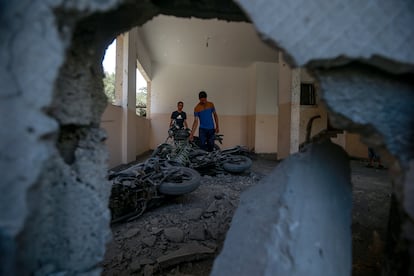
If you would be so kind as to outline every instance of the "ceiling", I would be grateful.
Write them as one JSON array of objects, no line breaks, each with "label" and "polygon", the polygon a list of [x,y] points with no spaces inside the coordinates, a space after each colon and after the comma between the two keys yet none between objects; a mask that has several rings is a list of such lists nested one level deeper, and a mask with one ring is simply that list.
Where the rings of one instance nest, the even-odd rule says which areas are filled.
[{"label": "ceiling", "polygon": [[278,52],[263,42],[262,42],[251,23],[241,22],[230,22],[222,20],[213,19],[179,18],[171,16],[160,15],[147,22],[139,28],[139,32],[146,46],[150,53],[152,60],[159,63],[176,64],[197,64],[221,66],[228,66],[245,67],[256,61],[268,62],[277,62]]}]

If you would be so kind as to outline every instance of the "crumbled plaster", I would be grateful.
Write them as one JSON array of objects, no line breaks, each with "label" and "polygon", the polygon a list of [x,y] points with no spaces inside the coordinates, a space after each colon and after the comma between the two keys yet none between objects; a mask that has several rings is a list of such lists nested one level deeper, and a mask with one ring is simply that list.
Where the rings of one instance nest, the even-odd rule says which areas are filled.
[{"label": "crumbled plaster", "polygon": [[[337,120],[335,122],[339,128],[351,130],[356,130],[368,137],[376,133],[376,139],[370,139],[370,143],[376,146],[386,146],[390,153],[398,159],[406,167],[408,161],[414,159],[414,145],[411,140],[414,136],[414,108],[411,106],[414,101],[414,87],[412,83],[411,77],[407,76],[398,76],[387,74],[369,66],[356,65],[317,71],[316,75],[320,81],[324,99],[328,107],[335,112]],[[341,118],[348,118],[345,120],[339,118]]]},{"label": "crumbled plaster", "polygon": [[[389,69],[390,62],[385,61],[390,60],[401,63],[397,69],[404,67],[408,70],[412,70],[414,62],[414,53],[408,45],[414,45],[414,29],[409,26],[414,26],[414,1],[404,0],[394,2],[382,1],[352,1],[344,2],[340,0],[334,0],[330,1],[320,0],[310,2],[305,0],[279,1],[258,0],[253,2],[248,0],[237,0],[252,20],[260,33],[267,39],[273,40],[280,48],[285,49],[292,63],[298,66],[303,66],[316,60],[324,61],[319,63],[319,65],[331,66],[351,60],[364,60],[368,63],[372,62],[384,69]],[[376,56],[384,58],[377,60]]]},{"label": "crumbled plaster", "polygon": [[329,142],[309,145],[304,152],[292,155],[286,159],[260,183],[242,194],[241,201],[233,219],[220,255],[216,258],[211,275],[351,275],[351,217],[352,197],[349,162],[346,154],[342,148]]},{"label": "crumbled plaster", "polygon": [[[102,142],[105,136],[98,128],[101,113],[106,103],[105,97],[91,93],[96,87],[89,87],[84,85],[84,89],[72,90],[68,94],[82,91],[81,98],[77,97],[68,101],[61,101],[64,89],[55,89],[60,67],[64,64],[66,51],[71,40],[71,31],[59,29],[55,15],[55,11],[62,8],[70,2],[58,1],[2,1],[1,6],[0,75],[2,86],[0,93],[0,107],[2,111],[0,137],[2,179],[0,189],[0,208],[1,266],[0,275],[24,275],[38,271],[39,275],[65,271],[70,274],[76,272],[91,272],[97,276],[100,270],[97,265],[104,255],[105,244],[109,237],[109,212],[106,204],[110,190],[105,179],[107,154]],[[63,116],[53,116],[54,111],[61,110],[62,106],[72,106],[72,112],[68,116],[76,119],[69,121],[74,125],[88,126],[85,136],[78,141],[74,153],[76,161],[70,166],[66,164],[56,147],[59,135],[59,123],[66,122]],[[71,2],[72,22],[81,11],[83,15],[103,7],[102,1],[78,1],[79,7]],[[117,1],[106,1],[106,8],[113,4]],[[60,82],[58,87],[66,86]],[[88,105],[82,108],[85,101]],[[77,64],[78,68],[85,64]],[[75,82],[68,83],[75,86]]]},{"label": "crumbled plaster", "polygon": [[[133,1],[120,0],[58,1],[1,1],[0,6],[0,31],[2,35],[0,42],[0,79],[2,86],[0,93],[0,125],[0,164],[3,174],[0,190],[0,253],[1,263],[0,274],[15,274],[17,263],[23,264],[18,272],[43,274],[58,273],[99,275],[98,265],[104,254],[105,242],[109,236],[109,218],[107,204],[109,189],[104,178],[106,154],[102,144],[105,135],[99,129],[99,117],[106,103],[99,82],[103,70],[99,65],[105,48],[116,35],[144,22],[159,13],[206,18],[216,17],[239,20],[246,20],[233,5],[226,2],[226,10],[221,10],[224,1],[213,3],[200,0],[196,6],[189,6],[188,1]],[[413,13],[414,1],[403,0],[390,4],[384,2],[352,2],[345,4],[341,0],[308,2],[304,0],[280,1],[259,0],[254,2],[243,0],[239,2],[265,38],[274,42],[290,56],[291,65],[308,65],[314,68],[331,67],[345,64],[352,60],[358,60],[389,72],[412,72],[414,55],[410,46],[414,44]],[[409,118],[408,103],[412,102],[412,84],[380,78],[371,83],[369,78],[359,76],[353,81],[339,73],[333,77],[322,72],[319,76],[325,86],[324,93],[334,112],[356,122],[348,126],[367,125],[383,139],[378,143],[386,145],[395,154],[400,154],[403,164],[411,160],[412,122]],[[371,88],[368,96],[381,114],[377,120],[375,112],[363,113],[364,105],[358,105],[358,111],[351,114],[345,109],[360,100],[367,103],[365,91],[372,84],[380,90],[385,85],[387,106],[398,106],[391,115],[399,124],[387,120],[387,113],[378,106],[385,103],[380,94],[374,96]],[[358,95],[349,90],[348,82],[361,91]],[[392,92],[403,96],[406,102],[392,98]],[[267,265],[274,265],[275,255],[269,257]],[[66,129],[72,129],[76,136],[66,135]],[[337,84],[343,88],[334,93],[333,89]],[[413,195],[407,195],[407,203]],[[371,121],[364,121],[368,116]]]}]

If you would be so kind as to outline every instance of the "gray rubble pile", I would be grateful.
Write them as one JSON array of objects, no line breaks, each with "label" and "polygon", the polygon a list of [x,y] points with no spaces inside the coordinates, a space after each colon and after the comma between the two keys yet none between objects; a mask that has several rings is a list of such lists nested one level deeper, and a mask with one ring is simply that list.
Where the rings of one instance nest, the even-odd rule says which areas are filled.
[{"label": "gray rubble pile", "polygon": [[186,195],[170,199],[161,206],[149,211],[135,221],[113,226],[113,240],[108,246],[107,254],[103,264],[104,268],[103,275],[121,275],[125,274],[148,275],[170,272],[179,269],[179,265],[191,266],[193,262],[201,260],[212,259],[218,254],[232,219],[235,210],[239,203],[240,193],[258,182],[263,176],[256,173],[250,172],[243,175],[237,175],[223,174],[215,177],[203,176],[201,186],[195,191]]}]

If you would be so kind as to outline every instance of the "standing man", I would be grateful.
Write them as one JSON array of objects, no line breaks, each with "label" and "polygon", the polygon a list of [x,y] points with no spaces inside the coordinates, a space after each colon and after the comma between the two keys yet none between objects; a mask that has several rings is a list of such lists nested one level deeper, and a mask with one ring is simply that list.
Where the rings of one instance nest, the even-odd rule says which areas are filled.
[{"label": "standing man", "polygon": [[175,119],[177,125],[180,129],[187,128],[188,128],[187,121],[186,122],[187,117],[185,112],[183,110],[183,102],[181,101],[180,100],[177,104],[177,110],[172,112],[171,117],[170,126],[171,128]]},{"label": "standing man", "polygon": [[219,123],[217,114],[215,108],[214,103],[207,101],[207,95],[205,91],[201,91],[199,94],[199,103],[195,106],[194,111],[194,120],[189,138],[192,142],[194,133],[198,125],[199,120],[200,121],[199,136],[201,144],[201,148],[208,151],[213,151],[214,147],[215,133],[219,133]]}]

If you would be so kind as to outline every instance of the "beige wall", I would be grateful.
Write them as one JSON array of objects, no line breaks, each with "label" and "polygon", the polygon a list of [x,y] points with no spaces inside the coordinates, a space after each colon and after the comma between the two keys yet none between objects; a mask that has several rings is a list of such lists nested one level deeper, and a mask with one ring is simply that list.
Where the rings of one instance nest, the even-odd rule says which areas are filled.
[{"label": "beige wall", "polygon": [[107,138],[105,142],[109,153],[108,167],[113,167],[122,163],[122,150],[121,146],[122,146],[121,142],[122,130],[121,126],[122,114],[122,108],[118,106],[115,106],[109,103],[103,114],[101,120],[101,127],[105,130],[107,134]]},{"label": "beige wall", "polygon": [[279,104],[278,127],[278,145],[277,158],[279,159],[283,159],[289,156],[290,154],[290,138],[291,116],[290,118],[291,110],[291,103],[282,103],[284,104]]},{"label": "beige wall", "polygon": [[146,76],[151,76],[151,63],[148,57],[148,53],[139,36],[137,29],[136,27],[129,32],[121,35],[117,38],[116,69],[116,84],[117,106],[109,104],[101,117],[101,127],[105,129],[108,137],[106,143],[109,153],[108,167],[112,167],[135,160],[137,156],[149,150],[150,125],[150,121],[143,117],[138,117],[135,112],[136,92],[136,68],[138,61]]},{"label": "beige wall", "polygon": [[[168,136],[168,131],[170,119],[170,113],[162,114],[152,113],[151,118],[151,123],[149,139],[149,145],[150,149],[154,149],[160,144],[165,142],[165,141]],[[188,118],[186,122],[189,122]],[[187,113],[188,115],[188,112],[186,109]]]},{"label": "beige wall", "polygon": [[318,106],[301,106],[300,111],[300,128],[299,143],[303,143],[305,141],[306,137],[306,129],[310,118],[314,116],[319,115],[321,116],[321,118],[315,119],[313,122],[311,132],[311,137],[314,136],[323,130],[327,129],[327,112],[324,106],[320,104],[316,105]]},{"label": "beige wall", "polygon": [[254,148],[256,153],[277,153],[278,111],[278,63],[269,63],[259,62],[255,64],[256,74],[256,107],[255,130],[255,139]]},{"label": "beige wall", "polygon": [[368,158],[368,147],[360,141],[360,134],[356,134],[347,132],[345,134],[345,146],[346,150],[350,156],[360,158]]},{"label": "beige wall", "polygon": [[254,149],[255,142],[255,138],[256,120],[256,115],[248,115],[246,121],[247,119],[247,143],[246,145],[250,151]]},{"label": "beige wall", "polygon": [[[358,134],[346,132],[344,133],[345,139],[345,147],[348,154],[352,157],[360,158],[364,159],[368,159],[368,148],[361,140],[361,136]],[[395,163],[395,158],[387,151],[383,149],[381,150],[376,149],[377,153],[381,156],[381,161],[386,167],[390,167],[394,165]]]},{"label": "beige wall", "polygon": [[256,128],[256,110],[257,88],[257,83],[256,64],[252,64],[249,68],[249,90],[248,94],[247,113],[248,118],[247,119],[247,146],[249,150],[253,150],[255,148]]},{"label": "beige wall", "polygon": [[289,66],[284,60],[281,53],[279,54],[278,75],[278,125],[277,142],[278,140],[277,155],[279,159],[285,158],[290,155],[290,138],[291,116],[291,100],[292,70]]},{"label": "beige wall", "polygon": [[[337,137],[332,137],[330,138],[332,142],[340,146],[344,149],[346,150],[346,134],[344,133],[340,134],[338,134]],[[348,153],[349,155],[349,152]]]},{"label": "beige wall", "polygon": [[256,153],[277,153],[278,123],[278,115],[262,115],[258,114],[256,117],[256,127],[255,150]]},{"label": "beige wall", "polygon": [[136,127],[136,156],[138,156],[150,150],[150,120],[144,117],[136,116],[135,129]]},{"label": "beige wall", "polygon": [[[122,129],[123,111],[122,107],[109,104],[108,105],[103,114],[101,120],[101,127],[107,132],[107,140],[105,141],[109,154],[108,167],[111,168],[124,163],[122,159]],[[133,156],[134,161],[135,157],[149,150],[150,121],[146,118],[137,116],[134,114],[129,114],[128,127],[130,128],[129,135],[134,136],[129,138],[127,148],[129,155]]]},{"label": "beige wall", "polygon": [[[166,140],[171,111],[176,110],[176,101],[183,101],[188,117],[187,121],[190,128],[193,121],[193,109],[198,101],[198,92],[205,89],[209,100],[215,103],[220,122],[220,131],[224,136],[222,148],[231,147],[237,145],[244,145],[258,153],[277,153],[279,158],[285,158],[291,153],[292,125],[292,70],[283,59],[281,54],[278,58],[280,63],[270,63],[258,62],[246,67],[231,67],[167,64],[153,63],[148,58],[148,53],[141,41],[138,30],[134,28],[124,39],[123,51],[128,51],[128,56],[124,55],[121,63],[124,68],[121,86],[124,94],[123,105],[127,112],[118,111],[116,119],[109,119],[102,124],[110,133],[119,132],[110,136],[107,143],[110,148],[110,163],[115,164],[122,160],[133,161],[136,155],[155,148]],[[149,70],[146,75],[152,78],[150,84],[150,97],[151,109],[148,113],[151,120],[136,117],[134,108],[135,98],[135,77],[131,72],[135,70],[136,58],[145,70]],[[313,107],[300,107],[295,113],[294,120],[299,130],[295,139],[302,143],[305,139],[307,122],[313,115],[321,115],[321,119],[314,120],[312,131],[312,136],[316,134],[327,127],[327,113],[325,108],[318,100],[318,105]],[[360,155],[366,151],[343,135],[333,140],[346,148],[350,153]],[[302,82],[314,82],[313,78],[305,70],[297,69],[298,79]],[[103,120],[115,111],[112,106],[104,113]],[[122,146],[120,151],[116,143],[119,139]],[[120,125],[115,126],[115,122],[120,116]],[[321,93],[317,89],[317,96]],[[126,129],[123,135],[122,128]]]},{"label": "beige wall", "polygon": [[227,148],[232,147],[236,145],[247,146],[249,141],[247,141],[248,137],[247,133],[248,131],[248,116],[238,116],[224,115],[226,116],[221,116],[220,121],[220,128],[222,129],[221,133],[224,135],[223,144],[220,148]]},{"label": "beige wall", "polygon": [[176,110],[176,103],[180,100],[184,102],[184,110],[187,114],[187,121],[190,127],[193,121],[193,111],[194,107],[198,102],[198,92],[202,90],[206,91],[208,95],[208,100],[214,102],[219,117],[220,125],[220,131],[224,136],[224,145],[229,147],[240,144],[247,145],[247,140],[248,124],[247,115],[250,80],[250,69],[247,67],[225,67],[185,65],[155,64],[153,73],[151,97],[152,106],[151,117],[151,140],[150,145],[152,149],[165,140],[167,133],[171,112]]},{"label": "beige wall", "polygon": [[195,105],[198,103],[198,92],[202,90],[206,91],[208,95],[208,100],[214,102],[219,115],[246,115],[247,109],[247,100],[249,89],[249,68],[187,65],[157,64],[153,65],[153,73],[151,97],[152,107],[152,114],[169,114],[176,109],[176,103],[181,99],[184,103],[184,111],[191,114]]},{"label": "beige wall", "polygon": [[[278,111],[277,102],[277,64],[267,63],[258,63],[248,67],[227,67],[159,64],[153,65],[153,73],[151,97],[152,106],[151,115],[151,130],[150,147],[153,148],[165,141],[171,112],[176,109],[176,103],[181,99],[184,103],[184,109],[187,113],[189,127],[193,121],[193,108],[198,102],[198,93],[201,89],[208,93],[208,100],[214,102],[220,123],[220,131],[224,136],[223,147],[231,147],[237,145],[243,145],[258,152],[275,153],[277,149],[277,115]],[[259,135],[261,139],[257,140]]]},{"label": "beige wall", "polygon": [[[310,118],[317,115],[322,117],[314,120],[312,126],[311,133],[311,137],[314,136],[323,130],[327,129],[327,123],[328,117],[327,110],[324,104],[320,100],[320,94],[321,92],[319,88],[318,84],[314,78],[305,70],[301,68],[300,76],[301,82],[308,83],[312,83],[315,85],[316,93],[316,105],[312,106],[300,106],[300,126],[299,143],[303,143],[306,138],[306,128]],[[339,139],[337,139],[337,140],[339,144]]]}]

